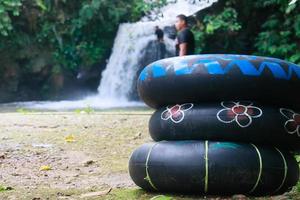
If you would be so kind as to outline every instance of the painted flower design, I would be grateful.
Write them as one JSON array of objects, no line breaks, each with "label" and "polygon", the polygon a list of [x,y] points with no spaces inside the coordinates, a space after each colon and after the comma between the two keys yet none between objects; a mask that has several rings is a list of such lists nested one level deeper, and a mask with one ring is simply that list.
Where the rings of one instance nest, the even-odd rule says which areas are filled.
[{"label": "painted flower design", "polygon": [[261,109],[255,106],[253,106],[253,103],[249,102],[235,102],[231,101],[229,102],[221,102],[221,104],[224,109],[220,110],[217,114],[217,116],[218,120],[224,123],[231,123],[236,122],[240,127],[244,128],[250,126],[252,122],[253,118],[257,118],[263,115],[261,114],[263,113]]},{"label": "painted flower design", "polygon": [[170,120],[175,123],[179,123],[183,120],[185,116],[185,112],[193,107],[193,104],[191,103],[187,103],[183,104],[180,104],[182,105],[177,104],[171,107],[166,107],[166,110],[163,111],[161,115],[161,119],[164,120]]},{"label": "painted flower design", "polygon": [[292,134],[298,133],[297,134],[300,138],[300,114],[295,112],[292,110],[284,108],[280,108],[280,112],[283,116],[287,118],[288,120],[285,122],[284,127],[287,132],[287,133]]}]

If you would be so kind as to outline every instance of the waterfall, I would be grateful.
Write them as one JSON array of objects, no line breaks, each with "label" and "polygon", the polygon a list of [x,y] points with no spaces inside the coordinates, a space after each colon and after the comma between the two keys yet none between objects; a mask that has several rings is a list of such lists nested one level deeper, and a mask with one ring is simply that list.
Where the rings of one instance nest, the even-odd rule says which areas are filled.
[{"label": "waterfall", "polygon": [[[161,28],[174,24],[177,15],[180,14],[191,15],[200,10],[210,6],[218,0],[197,0],[199,1],[191,0],[178,0],[175,2],[169,1],[170,3],[161,9],[161,14],[159,18],[154,21],[148,21],[148,17],[152,18],[158,14],[153,12],[150,16],[142,18],[141,21],[134,23],[125,23],[120,25],[114,44],[112,52],[105,70],[103,72],[101,81],[98,90],[99,94],[98,95],[99,99],[117,99],[120,101],[127,101],[135,79],[136,77],[136,73],[139,67],[139,62],[143,55],[143,51],[149,42],[155,40],[154,28],[157,24]],[[174,51],[174,41],[165,36],[165,43],[168,51]]]},{"label": "waterfall", "polygon": [[[107,65],[106,70],[103,71],[100,85],[98,89],[100,98],[126,100],[131,90],[133,82],[136,77],[136,73],[138,70],[140,61],[144,54],[144,50],[149,43],[151,41],[155,40],[154,27],[156,25],[163,27],[169,25],[168,23],[146,22],[138,22],[133,24],[126,23],[120,25],[114,44],[113,50]],[[174,45],[174,41],[166,37],[165,37],[164,41],[166,45],[167,51],[172,51]]]}]

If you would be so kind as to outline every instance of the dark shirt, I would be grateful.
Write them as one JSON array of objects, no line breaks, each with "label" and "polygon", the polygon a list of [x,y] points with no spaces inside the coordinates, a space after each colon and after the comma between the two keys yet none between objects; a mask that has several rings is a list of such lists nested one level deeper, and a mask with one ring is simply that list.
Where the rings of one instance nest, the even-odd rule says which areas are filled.
[{"label": "dark shirt", "polygon": [[187,55],[191,55],[194,54],[195,48],[195,42],[193,33],[187,28],[182,29],[177,35],[176,51],[176,55],[179,56],[179,50],[180,52],[179,45],[183,43],[187,43]]},{"label": "dark shirt", "polygon": [[156,34],[158,40],[163,39],[164,35],[164,34],[162,30],[158,28],[158,29],[155,30],[155,34]]}]

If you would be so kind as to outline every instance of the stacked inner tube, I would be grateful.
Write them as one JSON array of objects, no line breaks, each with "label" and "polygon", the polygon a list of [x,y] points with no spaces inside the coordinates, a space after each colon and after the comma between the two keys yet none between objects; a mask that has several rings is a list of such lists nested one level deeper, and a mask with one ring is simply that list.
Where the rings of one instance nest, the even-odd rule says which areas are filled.
[{"label": "stacked inner tube", "polygon": [[273,58],[242,55],[214,55],[208,54],[164,59],[148,65],[141,73],[138,80],[138,89],[140,97],[149,106],[156,109],[149,122],[149,131],[152,138],[155,142],[143,145],[134,151],[129,162],[129,170],[131,177],[136,184],[146,190],[153,191],[192,193],[218,195],[243,194],[256,196],[281,194],[289,190],[297,183],[299,176],[299,168],[293,154],[300,151],[300,67],[292,63]]}]

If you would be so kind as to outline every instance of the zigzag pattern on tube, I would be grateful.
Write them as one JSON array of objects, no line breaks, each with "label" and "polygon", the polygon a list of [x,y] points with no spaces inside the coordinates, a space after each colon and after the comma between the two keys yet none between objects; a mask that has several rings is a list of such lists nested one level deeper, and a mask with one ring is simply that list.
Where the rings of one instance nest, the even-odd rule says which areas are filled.
[{"label": "zigzag pattern on tube", "polygon": [[[229,73],[233,68],[237,68],[241,70],[241,75],[250,76],[261,76],[265,71],[265,69],[269,69],[272,73],[273,77],[277,79],[281,79],[290,80],[294,74],[300,80],[300,67],[292,63],[284,62],[281,60],[268,58],[268,61],[264,60],[260,62],[258,68],[252,61],[259,61],[260,57],[252,56],[250,60],[248,56],[220,56],[219,59],[222,60],[235,59],[230,61],[230,62],[225,64],[219,61],[214,58],[212,59],[209,55],[205,55],[199,58],[202,59],[195,60],[190,64],[184,60],[180,62],[178,67],[173,65],[174,75],[185,75],[192,74],[196,69],[201,67],[205,69],[207,74],[214,75],[225,75]],[[163,63],[155,63],[150,67],[144,69],[141,73],[139,79],[143,81],[151,77],[149,72],[151,72],[153,78],[162,77],[167,75],[167,70],[171,70],[172,66],[166,68]]]},{"label": "zigzag pattern on tube", "polygon": [[278,59],[265,57],[238,55],[217,55],[209,54],[207,55],[196,55],[163,59],[155,62],[145,67],[139,76],[138,85],[138,91],[141,98],[145,103],[151,107],[156,108],[174,104],[191,102],[196,103],[217,101],[240,100],[249,100],[273,104],[296,105],[300,106],[299,100],[300,96],[300,68],[298,65]]}]

